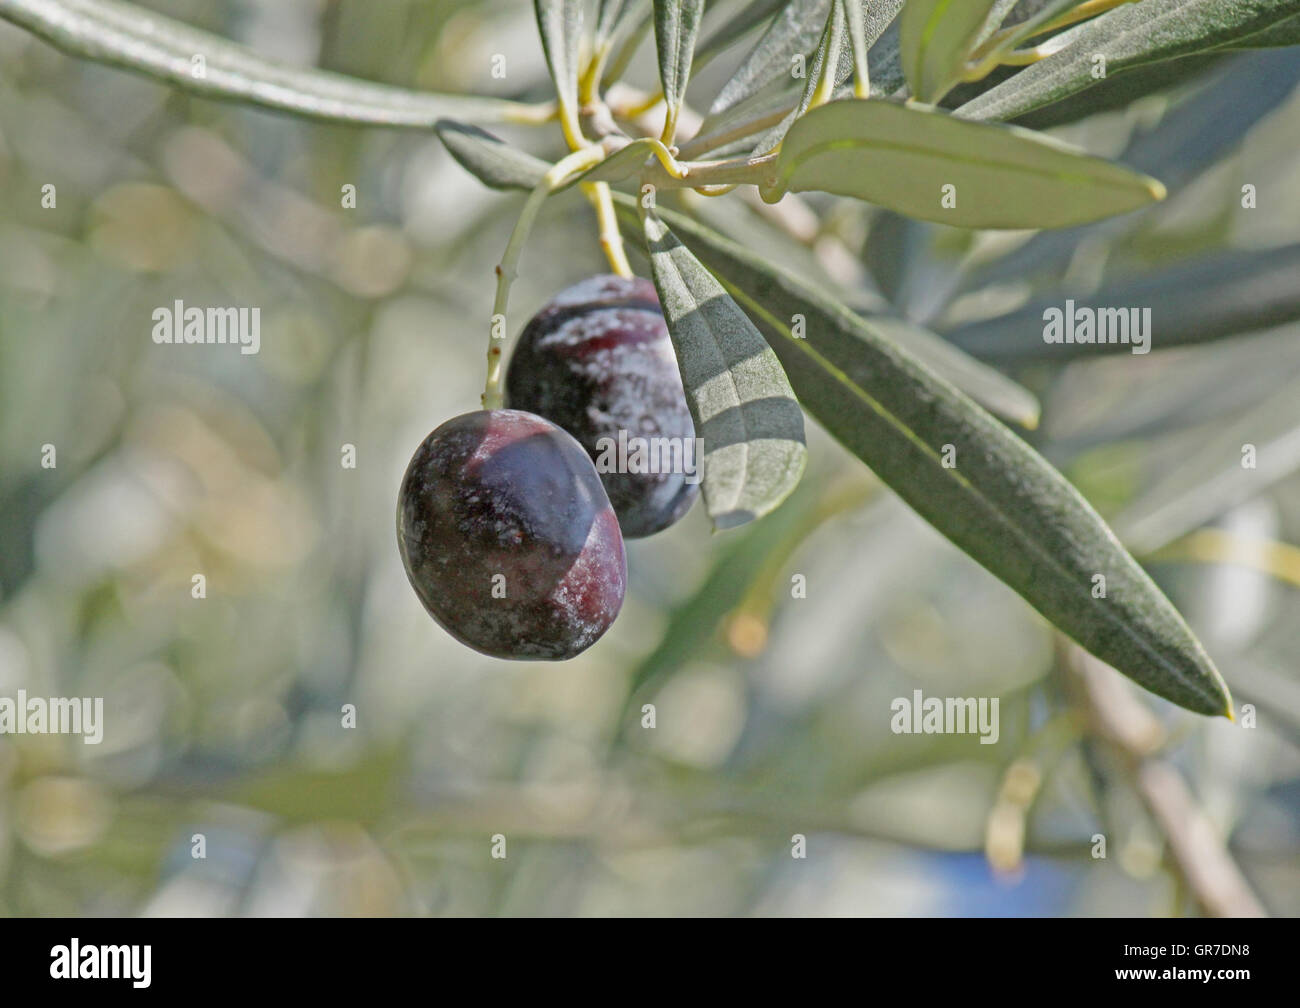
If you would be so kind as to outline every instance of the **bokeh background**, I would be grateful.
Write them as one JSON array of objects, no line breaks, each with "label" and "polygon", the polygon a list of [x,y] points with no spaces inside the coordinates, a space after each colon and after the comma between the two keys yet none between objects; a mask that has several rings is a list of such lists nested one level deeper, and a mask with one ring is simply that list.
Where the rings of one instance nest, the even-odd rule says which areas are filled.
[{"label": "bokeh background", "polygon": [[[443,419],[477,407],[494,270],[523,197],[488,191],[451,161],[432,134],[317,124],[187,96],[144,78],[68,58],[9,25],[0,25],[0,695],[105,697],[104,743],[54,736],[0,736],[0,913],[11,915],[763,914],[1178,915],[1201,912],[1125,761],[1082,719],[1060,641],[1026,604],[925,525],[809,421],[812,464],[799,492],[770,518],[714,536],[700,508],[655,540],[629,543],[630,593],[618,623],[595,648],[564,665],[499,663],[458,646],[427,617],[405,580],[393,533],[396,491],[410,452]],[[822,226],[803,246],[740,198],[683,205],[865,306],[882,302],[980,349],[1042,397],[1043,424],[1027,436],[1093,499],[1191,621],[1257,726],[1200,719],[1127,687],[1167,731],[1159,759],[1175,770],[1270,913],[1300,914],[1300,550],[1300,421],[1300,329],[1280,313],[1198,346],[1134,355],[1064,361],[1043,353],[1032,306],[1068,294],[1119,305],[1104,289],[1158,275],[1158,304],[1184,302],[1242,262],[1243,311],[1300,284],[1295,272],[1257,296],[1248,283],[1300,242],[1300,56],[1286,49],[1205,60],[1164,91],[1056,131],[1165,179],[1172,198],[1148,213],[1040,239],[950,231],[831,201],[802,204]],[[529,4],[414,0],[182,0],[150,6],[281,59],[407,86],[545,101],[550,90]],[[551,200],[526,251],[512,302],[512,332],[557,289],[604,268],[589,206],[573,191]],[[262,307],[262,352],[151,343],[151,312],[174,302]],[[929,696],[1000,696],[1002,737],[892,735],[890,702],[917,689]],[[555,126],[498,131],[546,157],[562,153]],[[699,75],[704,104],[741,48]],[[653,87],[652,44],[633,63],[632,82]],[[1261,209],[1241,210],[1241,184],[1258,186]],[[1259,446],[1259,469],[1241,470],[1242,443]],[[507,79],[490,76],[492,53],[507,54]],[[656,728],[641,728],[641,704],[656,704]],[[504,861],[489,856],[494,833],[508,838]],[[341,208],[342,186],[356,185],[357,209]],[[41,468],[42,445],[56,445],[57,468]],[[190,597],[194,573],[206,575],[207,598]],[[806,577],[807,598],[791,598],[792,575]],[[342,705],[356,705],[356,728],[341,727]],[[791,857],[793,835],[807,837],[807,858]]]}]

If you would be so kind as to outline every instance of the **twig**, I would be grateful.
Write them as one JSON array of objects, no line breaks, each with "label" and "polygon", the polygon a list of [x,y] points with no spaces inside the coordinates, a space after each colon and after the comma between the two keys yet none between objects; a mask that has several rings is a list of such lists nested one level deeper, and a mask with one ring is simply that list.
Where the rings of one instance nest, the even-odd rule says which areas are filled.
[{"label": "twig", "polygon": [[596,212],[599,226],[599,240],[613,273],[628,279],[634,275],[627,259],[608,183],[598,182],[596,183],[582,183],[581,188]]},{"label": "twig", "polygon": [[1139,700],[1134,697],[1114,670],[1072,643],[1066,645],[1065,664],[1077,681],[1088,716],[1097,733],[1114,746],[1131,772],[1135,789],[1162,831],[1179,873],[1205,914],[1218,917],[1259,917],[1268,915],[1226,847],[1218,831],[1198,804],[1178,770],[1158,755],[1166,740],[1163,726]]},{"label": "twig", "polygon": [[496,268],[497,280],[493,311],[489,326],[487,357],[487,376],[482,401],[483,409],[496,409],[502,406],[500,333],[504,332],[510,287],[517,275],[517,265],[522,249],[545,199],[571,179],[597,164],[604,156],[602,149],[595,144],[575,151],[552,166],[530,193],[519,215],[500,263]]}]

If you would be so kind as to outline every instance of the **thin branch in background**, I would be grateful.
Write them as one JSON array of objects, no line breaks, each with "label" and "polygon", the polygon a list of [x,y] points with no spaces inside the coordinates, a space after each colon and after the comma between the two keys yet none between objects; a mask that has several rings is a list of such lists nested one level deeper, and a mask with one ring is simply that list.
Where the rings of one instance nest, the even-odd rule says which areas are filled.
[{"label": "thin branch in background", "polygon": [[1065,665],[1078,683],[1080,696],[1094,731],[1114,747],[1130,773],[1134,787],[1165,838],[1179,874],[1205,914],[1218,917],[1260,917],[1268,915],[1232,857],[1220,833],[1197,802],[1180,772],[1159,754],[1167,740],[1163,725],[1129,690],[1118,673],[1071,642],[1065,646]]}]

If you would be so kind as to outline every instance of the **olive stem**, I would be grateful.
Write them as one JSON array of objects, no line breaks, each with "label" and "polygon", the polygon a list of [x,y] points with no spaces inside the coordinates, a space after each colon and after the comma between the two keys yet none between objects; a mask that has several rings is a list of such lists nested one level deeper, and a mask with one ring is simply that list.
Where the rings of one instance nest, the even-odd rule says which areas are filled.
[{"label": "olive stem", "polygon": [[577,109],[570,107],[565,103],[561,102],[559,106],[559,120],[564,137],[570,149],[575,151],[583,148],[588,144],[582,132]]},{"label": "olive stem", "polygon": [[558,115],[558,104],[554,102],[541,102],[534,104],[515,103],[502,111],[502,121],[514,124],[525,125],[541,125],[555,120]]},{"label": "olive stem", "polygon": [[1066,27],[1106,12],[1116,7],[1129,3],[1137,2],[1137,0],[1084,0],[1086,1],[1035,29],[1034,34],[1040,34]]},{"label": "olive stem", "polygon": [[865,13],[862,6],[850,0],[842,0],[848,30],[850,34],[854,63],[854,94],[856,98],[865,99],[870,98],[870,81],[868,52],[869,48],[865,39]]},{"label": "olive stem", "polygon": [[665,100],[661,89],[653,93],[643,97],[638,101],[620,110],[620,114],[627,119],[636,119],[648,113]]},{"label": "olive stem", "polygon": [[660,162],[651,162],[642,179],[658,188],[706,188],[723,185],[736,185],[747,184],[762,187],[772,186],[777,182],[774,171],[777,161],[777,153],[720,161],[687,163],[675,162],[679,175],[670,171]]},{"label": "olive stem", "polygon": [[503,403],[501,366],[502,360],[501,344],[506,336],[506,316],[510,287],[517,274],[517,265],[524,245],[545,199],[572,178],[599,163],[606,156],[599,146],[593,145],[576,150],[553,165],[529,194],[516,222],[500,264],[496,267],[497,279],[493,313],[489,326],[487,358],[487,377],[482,402],[484,409],[498,409]]},{"label": "olive stem", "polygon": [[579,78],[579,102],[583,105],[589,105],[598,100],[601,82],[605,65],[610,54],[610,46],[607,40],[593,53],[589,62]]},{"label": "olive stem", "polygon": [[987,67],[985,74],[1006,60],[991,58],[998,54],[1009,51],[1026,39],[1058,30],[1088,19],[1135,0],[1087,0],[1083,3],[1040,25],[1034,25],[1031,20],[1000,29],[973,51],[973,65],[982,68]]},{"label": "olive stem", "polygon": [[743,139],[756,134],[778,124],[797,106],[792,102],[772,111],[746,119],[729,128],[710,134],[698,136],[680,145],[678,157],[684,159],[693,158],[717,149],[737,140]]},{"label": "olive stem", "polygon": [[626,256],[622,238],[619,228],[609,186],[605,181],[594,183],[582,183],[581,188],[591,203],[596,212],[599,224],[599,238],[601,246],[609,262],[612,272],[624,278],[631,278],[633,273]]}]

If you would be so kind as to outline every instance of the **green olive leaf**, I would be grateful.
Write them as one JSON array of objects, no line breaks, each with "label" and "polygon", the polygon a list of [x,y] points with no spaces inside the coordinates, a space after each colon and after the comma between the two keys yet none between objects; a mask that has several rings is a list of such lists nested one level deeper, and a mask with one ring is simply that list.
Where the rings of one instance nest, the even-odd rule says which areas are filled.
[{"label": "green olive leaf", "polygon": [[534,7],[544,53],[561,108],[576,109],[578,105],[578,79],[583,22],[584,0],[534,0]]},{"label": "green olive leaf", "polygon": [[652,211],[644,213],[643,231],[652,271],[676,354],[689,406],[702,452],[702,490],[708,512],[716,529],[734,528],[772,511],[796,488],[807,461],[802,412],[776,356],[743,311]]},{"label": "green olive leaf", "polygon": [[[793,123],[807,111],[816,88],[825,85],[823,77],[830,73],[834,75],[831,95],[853,75],[857,58],[856,49],[867,47],[866,59],[876,43],[880,43],[876,63],[881,72],[873,79],[872,90],[877,97],[888,96],[902,84],[901,70],[898,66],[897,31],[890,37],[885,35],[889,23],[903,5],[903,0],[837,0],[835,14],[827,23],[800,100],[784,119],[762,136],[752,148],[752,155],[768,154],[779,146]],[[846,12],[851,10],[861,23],[862,35],[851,38]],[[839,35],[837,56],[832,60],[829,53],[834,35]],[[843,19],[843,24],[837,24],[836,19]]]},{"label": "green olive leaf", "polygon": [[880,101],[847,100],[817,107],[795,122],[784,139],[777,165],[777,192],[818,190],[862,199],[912,217],[963,227],[996,228],[1065,228],[1137,209],[1165,196],[1160,182],[1033,132],[1008,125],[969,122],[935,110]]},{"label": "green olive leaf", "polygon": [[[543,160],[511,146],[488,132],[474,126],[444,119],[435,124],[435,131],[452,157],[464,168],[490,188],[532,191],[551,166]],[[655,142],[646,137],[627,144],[584,173],[576,176],[556,188],[557,192],[581,182],[617,182],[635,175],[654,152]]]},{"label": "green olive leaf", "polygon": [[751,0],[746,5],[735,12],[722,25],[718,26],[699,42],[695,54],[695,66],[699,68],[752,31],[756,31],[763,23],[789,4],[790,0]]},{"label": "green olive leaf", "polygon": [[692,60],[703,11],[703,0],[654,0],[654,25],[661,83],[669,124],[675,124],[683,102],[690,75]]},{"label": "green olive leaf", "polygon": [[598,10],[594,35],[594,47],[598,51],[603,47],[609,45],[633,24],[641,6],[640,0],[601,0]]},{"label": "green olive leaf", "polygon": [[639,138],[621,148],[579,177],[576,181],[589,182],[618,182],[637,174],[644,165],[647,159],[653,155],[656,147],[656,141],[649,138]]},{"label": "green olive leaf", "polygon": [[709,108],[709,114],[701,130],[712,130],[721,114],[758,93],[774,81],[780,79],[798,83],[793,74],[795,57],[803,58],[816,46],[825,26],[831,0],[796,0],[784,8],[768,27],[721,90]]},{"label": "green olive leaf", "polygon": [[[693,247],[692,264],[709,271],[768,339],[805,408],[925,519],[1087,650],[1153,692],[1192,711],[1221,716],[1232,710],[1227,689],[1208,656],[1175,608],[1121,544],[1094,509],[1046,460],[963,394],[840,303],[704,227],[665,210],[659,212]],[[618,196],[622,222],[632,231],[635,202]],[[804,323],[801,337],[793,330],[799,317]]]},{"label": "green olive leaf", "polygon": [[[794,77],[793,48],[789,46],[788,33],[774,32],[771,44],[778,47],[785,62],[774,60],[766,76],[745,62],[714,103],[717,110],[709,112],[696,137],[682,148],[692,157],[721,150],[723,145],[713,141],[713,137],[760,136],[758,143],[737,143],[734,152],[768,152],[777,146],[796,117],[795,110],[809,74],[808,58],[802,66],[803,78]],[[872,96],[887,97],[904,85],[899,61],[896,16],[905,0],[837,0],[861,22],[861,34],[843,40],[836,70],[836,86],[847,81],[855,65],[854,44],[868,46]],[[798,52],[803,58],[818,41],[814,33],[806,48]],[[757,123],[747,134],[741,127],[747,122]],[[741,81],[748,73],[755,74],[745,86]],[[779,120],[774,126],[769,116],[775,112]],[[739,89],[728,96],[729,89]]]},{"label": "green olive leaf", "polygon": [[[802,96],[794,111],[796,117],[807,111],[815,93],[823,86],[834,87],[839,68],[840,57],[845,45],[845,17],[843,4],[837,1],[831,7],[813,59],[811,70],[805,83]],[[823,78],[829,78],[829,82],[823,85]]]},{"label": "green olive leaf", "polygon": [[[511,146],[490,133],[474,126],[444,119],[435,124],[435,131],[453,158],[463,167],[490,188],[532,190],[551,166],[543,160]],[[587,171],[570,179],[556,188],[557,192],[582,182],[618,182],[637,174],[647,159],[654,154],[656,142],[648,138],[640,138],[621,148]]]},{"label": "green olive leaf", "polygon": [[998,0],[909,0],[900,17],[901,56],[904,72],[913,96],[925,103],[936,103],[959,81],[968,58],[996,11]]},{"label": "green olive leaf", "polygon": [[447,119],[441,119],[434,125],[435,132],[453,158],[464,168],[490,188],[531,190],[542,179],[549,167],[545,161],[509,145],[492,134],[477,127]]},{"label": "green olive leaf", "polygon": [[[1122,154],[1125,162],[1138,170],[1159,171],[1164,182],[1173,192],[1186,187],[1217,163],[1261,122],[1287,101],[1300,80],[1300,60],[1288,49],[1236,57],[1203,80],[1193,100],[1172,104],[1154,127],[1134,135]],[[967,289],[1029,278],[1061,276],[1076,252],[1079,234],[1068,231],[1041,232],[1014,250],[971,271]],[[1109,245],[1140,228],[1148,213],[1139,213],[1127,218],[1116,219],[1098,228],[1095,233]],[[1119,84],[1161,68],[1204,59],[1198,56],[1139,69],[1116,79]],[[1087,92],[1032,114],[1032,118],[1070,106],[1098,92]]]},{"label": "green olive leaf", "polygon": [[[205,98],[232,100],[318,120],[427,130],[443,116],[457,116],[487,122],[512,121],[530,111],[525,105],[500,99],[422,92],[364,81],[341,74],[286,65],[264,57],[250,49],[145,8],[115,0],[0,0],[0,17],[22,27],[66,53],[149,76]],[[202,56],[205,73],[195,75],[195,58]]]},{"label": "green olive leaf", "polygon": [[[818,43],[810,64],[806,68],[806,77],[799,99],[781,121],[762,135],[752,150],[752,155],[766,155],[775,150],[792,124],[807,111],[816,93],[824,84],[823,79],[829,76],[831,80],[825,86],[833,88],[839,73],[841,57],[847,55],[844,42],[845,17],[842,3],[837,0],[831,6]],[[846,76],[851,66],[851,55],[844,60]]]},{"label": "green olive leaf", "polygon": [[[1300,0],[1141,0],[1109,11],[1050,39],[1053,53],[959,107],[956,114],[967,119],[1008,120],[1091,87],[1136,67],[1191,54],[1224,48],[1282,45],[1295,41]],[[1098,56],[1104,57],[1105,76],[1098,76]]]}]

